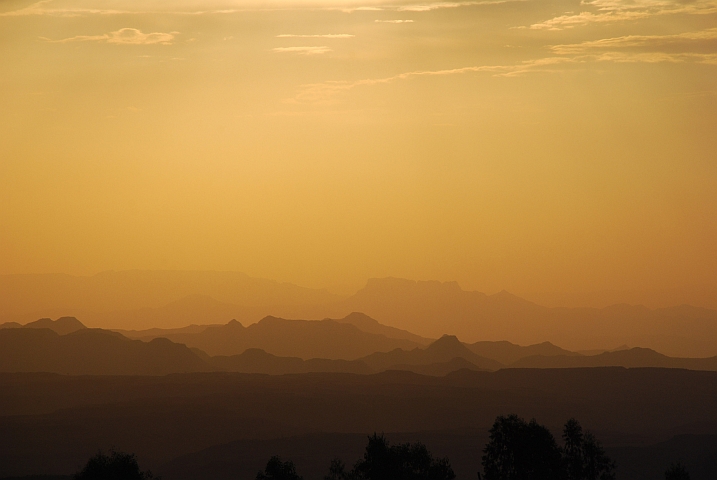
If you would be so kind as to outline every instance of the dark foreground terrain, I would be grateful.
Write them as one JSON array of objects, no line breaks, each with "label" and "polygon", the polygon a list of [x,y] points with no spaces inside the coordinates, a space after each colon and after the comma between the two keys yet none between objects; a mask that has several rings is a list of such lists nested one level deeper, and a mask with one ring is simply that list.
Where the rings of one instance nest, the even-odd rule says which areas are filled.
[{"label": "dark foreground terrain", "polygon": [[558,438],[565,420],[573,416],[600,439],[617,463],[618,479],[662,479],[665,468],[673,461],[683,461],[695,480],[717,478],[717,372],[670,369],[587,368],[583,369],[508,369],[495,372],[459,371],[443,377],[427,377],[408,372],[387,372],[371,375],[325,373],[275,376],[226,373],[197,373],[162,376],[68,376],[32,373],[0,374],[0,478],[33,475],[71,475],[99,449],[115,448],[136,453],[141,466],[161,475],[164,480],[197,479],[253,479],[272,454],[293,460],[306,480],[323,478],[333,457],[340,457],[349,465],[361,456],[368,433],[383,432],[393,442],[421,440],[436,456],[448,456],[459,479],[475,479],[489,429],[497,415],[515,413],[547,425]]}]

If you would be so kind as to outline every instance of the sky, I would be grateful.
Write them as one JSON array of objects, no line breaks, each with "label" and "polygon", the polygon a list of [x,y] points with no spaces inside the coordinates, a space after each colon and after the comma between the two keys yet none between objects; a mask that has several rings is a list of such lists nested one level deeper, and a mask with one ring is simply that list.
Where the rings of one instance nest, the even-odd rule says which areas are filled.
[{"label": "sky", "polygon": [[108,270],[144,269],[227,270],[314,287],[358,289],[369,277],[456,280],[465,288],[491,292],[682,291],[717,292],[717,0],[498,0],[451,2],[317,1],[164,1],[0,0],[0,274],[57,272],[86,275]]}]

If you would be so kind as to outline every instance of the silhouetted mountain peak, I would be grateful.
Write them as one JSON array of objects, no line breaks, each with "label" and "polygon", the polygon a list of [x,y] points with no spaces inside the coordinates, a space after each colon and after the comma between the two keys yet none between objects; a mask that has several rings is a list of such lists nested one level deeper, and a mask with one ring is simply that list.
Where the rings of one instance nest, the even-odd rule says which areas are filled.
[{"label": "silhouetted mountain peak", "polygon": [[456,336],[452,335],[444,335],[427,347],[426,351],[430,353],[443,356],[448,355],[452,355],[454,358],[460,356],[466,358],[471,358],[476,355],[468,349],[464,344],[460,342]]},{"label": "silhouetted mountain peak", "polygon": [[633,348],[621,350],[615,350],[601,354],[601,356],[620,358],[625,357],[646,359],[647,358],[654,358],[652,359],[661,358],[670,358],[652,349],[643,347],[633,347]]},{"label": "silhouetted mountain peak", "polygon": [[348,315],[341,320],[346,323],[350,323],[356,325],[364,324],[369,325],[382,325],[378,321],[367,315],[363,313],[359,312],[353,312]]},{"label": "silhouetted mountain peak", "polygon": [[24,325],[24,328],[47,328],[61,335],[65,335],[79,330],[86,329],[86,326],[74,317],[61,317],[54,321],[49,318],[42,318],[36,321]]},{"label": "silhouetted mountain peak", "polygon": [[444,348],[449,346],[452,347],[457,347],[459,348],[464,346],[462,344],[455,335],[446,334],[431,344],[428,348],[429,349]]},{"label": "silhouetted mountain peak", "polygon": [[[361,312],[353,312],[344,318],[333,321],[340,323],[352,325],[365,332],[382,335],[391,338],[409,340],[422,345],[427,345],[431,343],[431,340],[425,338],[414,334],[408,331],[385,325],[379,322],[373,318]],[[324,320],[332,320],[328,318]]]},{"label": "silhouetted mountain peak", "polygon": [[245,327],[240,322],[235,319],[231,319],[225,326],[233,329],[244,329]]}]

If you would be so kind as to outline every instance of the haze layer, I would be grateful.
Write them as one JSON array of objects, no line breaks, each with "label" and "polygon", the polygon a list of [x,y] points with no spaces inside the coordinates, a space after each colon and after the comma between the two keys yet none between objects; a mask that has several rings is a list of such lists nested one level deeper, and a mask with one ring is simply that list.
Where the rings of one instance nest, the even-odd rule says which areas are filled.
[{"label": "haze layer", "polygon": [[712,0],[505,1],[417,3],[332,3],[164,2],[47,0],[35,3],[9,0],[0,9],[0,273],[55,272],[90,274],[109,269],[199,269],[233,270],[308,286],[349,285],[355,290],[369,277],[393,276],[459,281],[463,286],[493,293],[504,288],[514,292],[682,289],[682,301],[704,305],[699,293],[717,288],[717,164],[713,161],[717,145],[717,4]]}]

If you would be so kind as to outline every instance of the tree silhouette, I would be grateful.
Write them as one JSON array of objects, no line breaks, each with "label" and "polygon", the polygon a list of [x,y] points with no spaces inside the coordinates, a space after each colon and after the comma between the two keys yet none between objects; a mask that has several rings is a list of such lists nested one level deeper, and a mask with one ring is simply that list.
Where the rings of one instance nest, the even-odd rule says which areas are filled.
[{"label": "tree silhouette", "polygon": [[150,471],[142,472],[139,468],[135,455],[111,450],[108,455],[100,451],[94,456],[90,458],[82,470],[78,472],[74,475],[74,480],[148,480],[154,478]]},{"label": "tree silhouette", "polygon": [[578,421],[572,418],[565,424],[563,434],[564,448],[558,447],[554,438],[547,428],[540,425],[533,419],[529,423],[516,415],[498,416],[490,432],[490,440],[484,450],[482,461],[484,474],[478,478],[491,480],[615,480],[615,464],[606,454],[599,441],[589,432],[584,432]]},{"label": "tree silhouette", "polygon": [[323,478],[326,480],[453,480],[455,475],[447,458],[434,459],[424,444],[419,442],[390,445],[384,436],[375,433],[368,438],[368,442],[363,458],[358,461],[350,472],[345,472],[345,465],[338,458],[332,461],[328,475]]},{"label": "tree silhouette", "polygon": [[264,472],[258,472],[255,480],[303,480],[303,477],[299,476],[296,472],[295,466],[291,460],[282,463],[280,456],[273,456],[268,461]]},{"label": "tree silhouette", "polygon": [[516,415],[498,416],[490,431],[490,439],[484,450],[482,460],[484,480],[560,480],[564,478],[561,452],[553,436],[548,429],[537,423],[534,418],[529,423]]},{"label": "tree silhouette", "polygon": [[689,474],[685,466],[679,462],[678,462],[670,465],[670,466],[665,472],[665,480],[689,480],[690,478]]},{"label": "tree silhouette", "polygon": [[591,432],[583,433],[582,428],[576,419],[572,418],[565,425],[563,434],[564,446],[563,452],[566,480],[615,480],[615,464],[606,455],[604,449]]},{"label": "tree silhouette", "polygon": [[346,472],[344,463],[340,459],[336,458],[337,459],[332,460],[329,470],[329,474],[324,477],[324,480],[352,480],[353,476],[352,472]]}]

